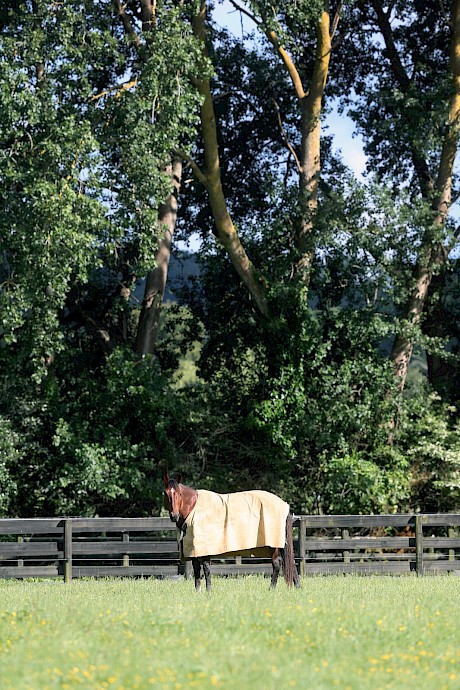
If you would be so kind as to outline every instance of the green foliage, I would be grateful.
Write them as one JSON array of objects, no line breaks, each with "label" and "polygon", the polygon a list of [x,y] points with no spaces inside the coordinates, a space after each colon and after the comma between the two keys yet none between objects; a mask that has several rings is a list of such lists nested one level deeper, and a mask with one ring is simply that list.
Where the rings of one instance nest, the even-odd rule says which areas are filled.
[{"label": "green foliage", "polygon": [[[158,241],[164,230],[157,222],[158,207],[168,193],[171,183],[164,171],[173,150],[188,147],[197,122],[199,98],[189,79],[206,70],[182,9],[161,2],[157,8],[157,27],[141,40],[138,49],[118,31],[113,31],[113,3],[86,3],[76,0],[66,3],[50,3],[43,0],[30,6],[26,3],[17,6],[8,17],[0,42],[2,112],[0,116],[1,155],[0,160],[0,304],[3,365],[21,371],[27,368],[37,381],[46,374],[50,360],[65,347],[69,323],[63,324],[63,317],[71,313],[77,329],[85,319],[97,333],[97,324],[110,334],[110,327],[120,322],[118,295],[121,289],[127,290],[154,265]],[[105,324],[99,324],[100,318],[85,301],[97,273],[112,277],[112,295],[103,295]],[[112,302],[114,315],[108,314]]]},{"label": "green foliage", "polygon": [[20,448],[20,440],[19,436],[12,428],[9,420],[0,417],[0,517],[8,516],[15,499],[17,488],[16,482],[14,480],[14,469],[23,459]]},{"label": "green foliage", "polygon": [[415,391],[412,397],[407,400],[402,417],[399,442],[411,466],[411,505],[416,509],[428,512],[454,511],[458,509],[460,498],[460,428],[457,408],[445,404],[436,393],[431,393],[424,388]]},{"label": "green foliage", "polygon": [[325,456],[323,460],[325,494],[324,495],[324,508],[326,512],[344,514],[361,514],[390,513],[404,510],[408,504],[410,498],[409,475],[409,461],[399,454],[384,448],[380,449],[374,448],[371,458],[366,452],[355,451],[351,454],[331,457]]},{"label": "green foliage", "polygon": [[294,54],[303,55],[305,45],[309,43],[314,32],[314,27],[324,9],[324,0],[285,0],[275,5],[265,0],[252,0],[247,4],[260,23],[259,30],[268,31],[274,31],[277,35],[280,44]]},{"label": "green foliage", "polygon": [[[213,392],[213,405],[223,412],[213,421],[220,465],[226,466],[227,482],[238,488],[252,482],[279,487],[297,511],[331,510],[347,513],[352,506],[360,512],[400,509],[409,503],[409,463],[397,447],[391,455],[385,451],[396,409],[397,396],[390,395],[395,379],[386,353],[395,325],[389,254],[405,256],[407,221],[405,209],[391,208],[390,199],[359,187],[344,185],[342,196],[338,192],[324,205],[318,220],[323,246],[314,268],[308,302],[291,277],[289,255],[281,254],[273,261],[274,251],[286,225],[263,227],[264,241],[249,244],[257,264],[271,267],[271,321],[261,320],[247,302],[247,298],[224,255],[211,254],[204,260],[193,306],[196,317],[203,321],[207,335],[200,361],[200,374]],[[362,460],[362,479],[353,479],[353,465]],[[209,470],[214,477],[223,471],[209,458]],[[358,491],[361,480],[370,490]],[[231,453],[231,439],[238,450]]]},{"label": "green foliage", "polygon": [[[366,151],[371,167],[378,170],[380,176],[387,176],[394,186],[404,185],[408,180],[417,185],[414,173],[413,149],[422,158],[427,160],[429,169],[440,157],[440,143],[446,120],[450,87],[448,77],[450,29],[445,10],[434,0],[422,3],[399,0],[391,5],[391,14],[398,17],[398,22],[391,27],[397,55],[392,63],[378,27],[377,16],[373,8],[350,4],[347,17],[350,29],[339,49],[337,76],[342,102],[350,107],[349,112],[357,123],[366,143]],[[398,58],[407,76],[398,79],[393,68]]]},{"label": "green foliage", "polygon": [[[160,510],[162,469],[183,469],[188,482],[224,491],[257,486],[281,493],[296,511],[377,512],[419,507],[421,510],[459,509],[459,429],[458,429],[458,264],[439,271],[426,318],[415,324],[405,318],[405,306],[414,286],[414,263],[426,237],[436,244],[455,241],[453,223],[435,227],[430,196],[422,198],[413,176],[415,151],[432,165],[438,162],[448,97],[446,44],[449,30],[439,3],[393,3],[399,22],[393,28],[412,81],[404,90],[391,73],[382,42],[369,27],[376,27],[374,10],[363,3],[345,3],[333,48],[328,96],[340,93],[366,140],[370,168],[380,176],[358,185],[324,136],[318,208],[310,245],[316,250],[308,288],[296,279],[295,229],[299,211],[294,149],[299,153],[300,111],[283,66],[269,44],[267,49],[251,47],[213,28],[208,50],[216,69],[212,83],[221,156],[221,179],[233,220],[254,264],[267,282],[271,318],[262,318],[223,251],[212,240],[213,219],[206,194],[187,178],[181,190],[182,233],[197,229],[206,237],[200,255],[201,273],[182,287],[181,302],[168,308],[155,356],[138,361],[133,354],[140,307],[132,292],[136,282],[154,267],[159,238],[158,208],[171,189],[168,166],[179,148],[192,155],[204,170],[202,143],[197,135],[200,98],[193,82],[211,76],[212,69],[194,38],[189,14],[197,8],[167,0],[156,3],[154,21],[143,32],[139,3],[133,0],[123,5],[132,32],[126,31],[110,0],[15,2],[0,10],[0,514],[144,514]],[[315,26],[325,3],[311,0],[247,6],[293,55],[306,84],[314,60]],[[387,357],[395,334],[404,329],[424,351],[429,376],[442,398],[430,396],[431,389],[400,395]],[[192,371],[186,374],[183,361],[194,347]]]},{"label": "green foliage", "polygon": [[[86,280],[89,268],[97,264],[96,254],[97,242],[105,225],[103,209],[94,198],[94,180],[86,175],[85,169],[93,163],[97,165],[98,148],[87,119],[75,114],[72,101],[60,98],[64,68],[60,39],[57,35],[54,12],[49,11],[41,25],[26,10],[2,37],[0,44],[0,60],[5,67],[0,84],[4,106],[0,120],[0,129],[3,153],[0,160],[0,237],[2,289],[0,295],[4,343],[14,349],[17,366],[23,367],[26,356],[36,371],[42,369],[44,360],[63,346],[58,327],[58,313],[63,306],[73,280]],[[41,77],[41,61],[46,59],[52,67]],[[83,194],[82,189],[86,183],[89,193]],[[21,358],[21,346],[28,349]]]}]

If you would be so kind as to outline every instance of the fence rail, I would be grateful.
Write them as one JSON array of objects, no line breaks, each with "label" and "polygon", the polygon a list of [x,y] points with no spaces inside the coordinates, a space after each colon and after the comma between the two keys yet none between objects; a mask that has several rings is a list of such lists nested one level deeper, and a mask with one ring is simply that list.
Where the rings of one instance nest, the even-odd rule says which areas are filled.
[{"label": "fence rail", "polygon": [[[172,577],[186,574],[190,571],[180,560],[175,527],[168,518],[62,518],[0,519],[0,578],[28,578],[61,577],[66,581],[81,577],[123,576],[128,577]],[[460,575],[460,514],[399,514],[395,515],[299,515],[294,518],[296,555],[301,575],[343,573],[386,573],[391,574],[453,572]],[[268,574],[272,570],[268,559],[216,559],[213,565],[213,574],[230,575],[259,573]]]}]

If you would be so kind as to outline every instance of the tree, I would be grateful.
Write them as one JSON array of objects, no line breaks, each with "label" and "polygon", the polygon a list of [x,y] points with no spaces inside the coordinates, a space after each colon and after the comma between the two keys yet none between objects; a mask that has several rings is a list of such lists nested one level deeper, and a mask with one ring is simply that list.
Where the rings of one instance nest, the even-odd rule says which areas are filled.
[{"label": "tree", "polygon": [[[304,284],[308,284],[308,278],[314,252],[313,231],[318,202],[318,190],[320,170],[320,123],[323,98],[332,47],[331,42],[338,25],[342,2],[338,7],[331,26],[329,3],[309,2],[300,4],[293,15],[282,5],[273,17],[273,7],[258,3],[253,13],[233,2],[235,7],[251,17],[258,28],[264,33],[285,67],[299,104],[300,116],[300,155],[296,153],[286,138],[286,144],[296,159],[299,176],[298,218],[294,237],[297,255],[295,263]],[[219,240],[225,248],[235,268],[251,293],[260,312],[267,317],[269,313],[265,282],[247,256],[231,218],[221,184],[220,173],[221,166],[219,154],[215,115],[209,79],[201,79],[196,83],[203,98],[201,116],[204,157],[204,170],[200,169],[195,160],[189,160],[197,177],[207,189]],[[316,21],[316,53],[311,65],[307,65],[305,51],[299,61],[303,66],[298,68],[282,43],[286,42],[294,48],[301,35],[305,41],[305,32]],[[194,20],[194,34],[203,43],[203,56],[207,57],[206,38],[206,2],[203,1]],[[302,76],[306,66],[309,77]]]},{"label": "tree", "polygon": [[[137,336],[128,323],[129,297],[133,283],[149,269],[162,273],[168,261],[168,239],[160,241],[167,225],[169,235],[174,230],[175,202],[172,186],[179,186],[180,162],[171,162],[171,149],[185,146],[195,124],[196,92],[188,86],[190,73],[195,68],[193,36],[179,9],[167,4],[155,5],[155,18],[145,19],[154,6],[146,2],[131,4],[138,16],[131,16],[118,4],[123,26],[113,25],[113,4],[67,3],[65,7],[43,2],[21,3],[11,12],[1,41],[6,68],[2,86],[6,108],[3,125],[4,151],[2,178],[2,229],[4,332],[6,342],[19,342],[23,333],[26,357],[35,352],[33,366],[43,372],[63,343],[59,321],[84,329],[106,353],[122,342],[137,343],[137,352],[151,351],[155,336],[146,322],[156,324],[158,317],[148,317],[154,305],[160,303],[165,280],[160,281],[160,299],[147,298],[142,311]],[[95,283],[107,282],[103,300],[94,308],[95,291],[80,288],[99,273]],[[64,320],[59,317],[64,305],[67,313]],[[35,264],[40,273],[27,270]],[[31,226],[35,241],[28,235]]]},{"label": "tree", "polygon": [[[2,35],[0,41],[2,111],[0,125],[2,143],[0,209],[0,304],[2,324],[0,335],[1,399],[0,412],[6,419],[6,459],[2,466],[2,491],[8,480],[10,501],[1,509],[26,514],[127,510],[131,505],[145,511],[156,487],[147,480],[154,464],[172,462],[164,428],[182,428],[175,415],[182,409],[184,423],[188,415],[158,365],[149,359],[134,366],[138,314],[130,292],[136,280],[154,266],[163,227],[165,207],[171,205],[171,175],[167,169],[173,148],[186,148],[196,120],[197,94],[187,85],[196,62],[195,42],[181,9],[169,4],[156,4],[158,26],[147,34],[146,17],[140,40],[126,34],[126,25],[114,21],[114,4],[73,1],[59,4],[44,1],[15,3],[10,12],[2,11]],[[135,412],[149,421],[149,430],[132,418],[129,387],[139,395]],[[122,371],[132,380],[124,379],[124,389],[114,384]],[[169,352],[164,372],[170,371],[174,359]],[[17,466],[10,459],[15,457],[26,458]],[[128,405],[119,407],[124,396]]]},{"label": "tree", "polygon": [[[448,204],[454,181],[450,164],[456,136],[456,88],[445,46],[456,34],[436,4],[394,3],[399,21],[393,26],[385,4],[300,2],[271,6],[258,3],[238,8],[251,16],[262,40],[251,47],[216,30],[206,16],[207,5],[144,0],[54,3],[18,1],[1,14],[0,59],[2,63],[0,132],[4,153],[0,161],[1,312],[0,355],[1,372],[0,423],[4,435],[0,463],[5,511],[33,514],[62,511],[107,514],[159,510],[159,466],[180,465],[202,484],[229,490],[256,483],[288,496],[296,510],[372,511],[455,503],[458,435],[455,412],[432,398],[420,380],[398,392],[391,352],[396,331],[439,356],[452,328],[437,329],[437,313],[457,310],[447,293],[456,278],[451,260],[435,267],[435,252],[449,249],[456,232],[438,204]],[[321,134],[321,121],[331,97],[342,98],[366,137],[372,180],[357,184],[333,150],[330,137]],[[183,232],[202,228],[201,273],[183,287],[183,304],[168,309],[168,334],[158,339],[159,312],[176,226]],[[199,379],[191,386],[178,385],[178,358],[198,336],[201,340]],[[432,277],[419,318],[407,317],[420,266]],[[429,425],[438,419],[440,456],[448,458],[438,473],[429,463]],[[142,305],[133,289],[143,276],[148,276]],[[436,477],[436,495],[428,490],[426,476]],[[391,446],[387,442],[389,424],[396,419]],[[417,429],[417,440],[411,446],[410,425]],[[191,167],[194,181],[181,173]]]},{"label": "tree", "polygon": [[400,326],[390,355],[402,390],[405,385],[409,364],[435,276],[442,271],[456,245],[457,233],[453,232],[449,218],[454,180],[454,162],[459,140],[460,92],[460,3],[451,2],[451,9],[438,2],[390,3],[374,0],[369,4],[359,3],[354,11],[355,18],[348,45],[343,48],[348,51],[345,61],[347,74],[353,74],[353,82],[347,81],[349,88],[354,88],[358,96],[350,110],[366,139],[371,168],[377,171],[383,180],[391,178],[393,185],[409,183],[413,192],[413,204],[425,207],[425,222],[420,227],[414,246],[415,254],[411,256],[412,275],[401,301]]}]

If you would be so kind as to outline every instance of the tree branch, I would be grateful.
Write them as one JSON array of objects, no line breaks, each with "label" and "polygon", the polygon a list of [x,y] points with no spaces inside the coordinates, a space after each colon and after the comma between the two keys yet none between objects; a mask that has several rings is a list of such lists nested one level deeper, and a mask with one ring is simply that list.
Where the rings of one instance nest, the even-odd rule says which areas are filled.
[{"label": "tree branch", "polygon": [[203,172],[196,162],[193,160],[189,154],[182,150],[176,150],[172,153],[186,162],[191,168],[194,174],[199,181],[207,188],[208,181],[207,177]]},{"label": "tree branch", "polygon": [[277,113],[278,121],[281,133],[284,141],[288,149],[294,158],[298,170],[300,174],[302,171],[301,165],[297,155],[293,147],[290,143],[288,139],[282,122],[280,110],[277,102],[274,98],[273,100]]},{"label": "tree branch", "polygon": [[141,4],[141,12],[142,28],[143,32],[149,32],[156,23],[156,0],[140,0]]},{"label": "tree branch", "polygon": [[344,0],[341,0],[339,3],[331,26],[330,37],[331,42],[332,42],[340,20],[343,8],[344,2]]},{"label": "tree branch", "polygon": [[[385,43],[386,48],[390,61],[392,72],[402,92],[406,95],[411,84],[411,80],[406,71],[401,60],[394,38],[393,31],[389,19],[388,14],[383,11],[381,0],[372,0],[372,5],[377,16],[377,23]],[[421,190],[424,198],[429,198],[434,189],[434,181],[431,175],[426,159],[411,145],[412,161],[419,180]]]},{"label": "tree branch", "polygon": [[263,26],[262,22],[256,19],[255,15],[254,15],[245,8],[241,6],[234,0],[230,0],[230,3],[234,6],[236,10],[243,14],[247,16],[259,27]]},{"label": "tree branch", "polygon": [[454,164],[458,146],[460,133],[460,0],[455,0],[452,17],[452,24],[453,28],[450,55],[450,66],[451,78],[453,87],[449,105],[449,111],[446,131],[443,143],[436,187],[438,194],[437,204],[438,220],[441,225],[446,221],[450,206]]},{"label": "tree branch", "polygon": [[230,0],[231,4],[238,10],[250,18],[260,30],[264,32],[270,42],[280,56],[286,68],[294,86],[298,98],[302,99],[306,96],[301,79],[292,59],[288,53],[280,44],[276,33],[274,30],[266,28],[263,22],[258,20],[253,14],[241,6],[234,0]]},{"label": "tree branch", "polygon": [[299,73],[292,59],[286,50],[280,44],[277,36],[274,30],[268,29],[263,29],[268,39],[280,56],[287,70],[293,84],[297,96],[299,100],[305,99],[306,94]]},{"label": "tree branch", "polygon": [[120,85],[115,85],[103,91],[98,94],[95,94],[89,98],[90,101],[94,101],[104,97],[109,94],[115,91],[118,92],[114,95],[117,97],[121,94],[122,91],[128,90],[136,86],[138,82],[137,78],[134,79]]},{"label": "tree branch", "polygon": [[133,25],[132,20],[129,16],[126,11],[126,5],[122,4],[121,0],[113,0],[114,5],[120,18],[126,33],[126,34],[130,36],[137,48],[139,48],[141,42],[139,37],[134,29]]},{"label": "tree branch", "polygon": [[[203,143],[206,175],[201,174],[205,178],[209,201],[217,231],[217,236],[225,249],[234,267],[253,298],[259,310],[264,316],[268,316],[269,310],[265,282],[259,275],[255,267],[250,260],[242,244],[229,212],[222,186],[220,174],[220,163],[217,138],[216,121],[209,79],[206,78],[198,81],[197,87],[203,99],[200,114]],[[192,24],[195,37],[200,41],[203,58],[207,59],[206,38],[206,0],[201,0],[199,12],[194,15]]]},{"label": "tree branch", "polygon": [[446,248],[446,254],[449,255],[451,251],[455,248],[457,241],[460,235],[460,225],[458,225],[455,230],[452,237],[451,241],[449,243]]},{"label": "tree branch", "polygon": [[372,0],[372,5],[377,16],[378,25],[384,39],[386,47],[392,68],[393,73],[402,91],[406,93],[410,85],[410,79],[403,65],[397,48],[394,40],[393,31],[388,16],[384,11],[382,5],[381,0]]}]

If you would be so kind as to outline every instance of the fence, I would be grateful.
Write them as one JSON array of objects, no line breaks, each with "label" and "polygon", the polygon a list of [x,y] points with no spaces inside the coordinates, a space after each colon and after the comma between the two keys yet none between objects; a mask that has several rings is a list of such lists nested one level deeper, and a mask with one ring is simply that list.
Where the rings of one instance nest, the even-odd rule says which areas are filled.
[{"label": "fence", "polygon": [[460,573],[460,540],[458,536],[460,514],[395,514],[391,515],[352,515],[298,516],[300,574],[371,573],[404,574],[414,572],[422,576],[426,571],[435,573],[453,571]]},{"label": "fence", "polygon": [[[180,560],[175,526],[166,518],[67,518],[0,519],[0,578],[26,578],[61,577],[68,581],[76,577],[124,576],[129,577],[177,577],[189,572]],[[295,516],[295,552],[301,574],[362,573],[386,573],[395,574],[455,571],[460,574],[460,540],[458,533],[460,514],[359,515]],[[216,559],[213,563],[213,575],[270,574],[270,560],[238,557],[231,559]]]}]

